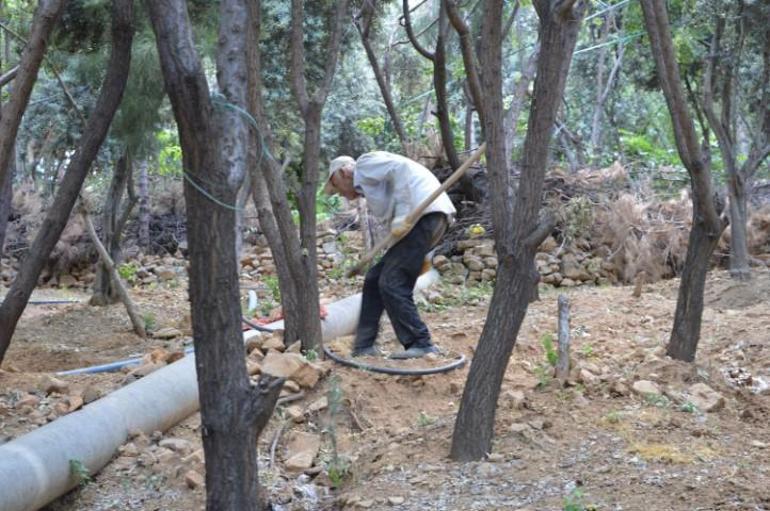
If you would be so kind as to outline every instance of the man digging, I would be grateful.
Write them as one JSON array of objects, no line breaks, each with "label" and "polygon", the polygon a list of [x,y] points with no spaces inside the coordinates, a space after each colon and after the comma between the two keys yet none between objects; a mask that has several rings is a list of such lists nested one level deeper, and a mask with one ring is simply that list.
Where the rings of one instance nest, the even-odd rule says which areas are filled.
[{"label": "man digging", "polygon": [[356,160],[348,156],[339,156],[330,162],[328,179],[324,191],[328,194],[337,193],[350,200],[365,196],[372,214],[386,222],[395,237],[404,236],[387,250],[379,262],[369,269],[365,277],[360,318],[351,356],[380,356],[375,344],[383,309],[387,312],[399,342],[403,345],[404,351],[390,355],[391,359],[406,359],[422,357],[439,351],[432,342],[428,328],[420,318],[413,296],[413,289],[422,269],[426,256],[442,237],[457,212],[444,191],[427,207],[414,225],[406,224],[406,217],[442,185],[428,169],[416,162],[402,156],[382,151],[363,154]]}]

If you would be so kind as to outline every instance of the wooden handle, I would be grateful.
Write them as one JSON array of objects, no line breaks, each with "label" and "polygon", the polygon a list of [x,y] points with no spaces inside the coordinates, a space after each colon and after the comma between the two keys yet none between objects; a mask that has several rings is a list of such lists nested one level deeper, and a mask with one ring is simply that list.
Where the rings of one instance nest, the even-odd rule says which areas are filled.
[{"label": "wooden handle", "polygon": [[405,224],[407,228],[400,236],[396,236],[391,232],[379,242],[352,267],[346,271],[346,278],[358,274],[364,266],[371,262],[380,251],[404,237],[408,233],[425,210],[429,206],[443,193],[461,178],[465,173],[482,155],[487,147],[485,141],[476,151],[435,190],[415,208],[412,212],[408,214],[405,220]]}]

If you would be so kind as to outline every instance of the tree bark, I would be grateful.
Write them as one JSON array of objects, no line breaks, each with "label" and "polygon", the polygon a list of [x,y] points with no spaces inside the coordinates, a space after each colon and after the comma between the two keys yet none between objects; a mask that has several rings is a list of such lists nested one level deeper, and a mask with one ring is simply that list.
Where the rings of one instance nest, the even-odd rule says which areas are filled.
[{"label": "tree bark", "polygon": [[[43,58],[48,44],[48,40],[67,0],[40,0],[34,15],[28,42],[24,48],[19,65],[19,70],[15,79],[13,93],[9,101],[4,105],[0,119],[0,190],[5,190],[7,181],[11,179],[11,165],[19,126],[30,97]],[[2,358],[2,350],[0,346],[0,361]]]},{"label": "tree bark", "polygon": [[86,176],[106,136],[109,127],[122,98],[129,71],[133,30],[132,0],[113,0],[112,50],[101,92],[84,131],[78,148],[69,163],[52,205],[31,247],[29,252],[0,308],[0,363],[4,357],[17,323],[37,283],[40,274],[51,252],[65,227]]},{"label": "tree bark", "polygon": [[692,190],[693,218],[686,258],[679,289],[673,327],[667,350],[668,355],[678,360],[693,361],[700,335],[705,282],[711,256],[724,227],[717,211],[713,192],[709,159],[702,151],[698,142],[692,119],[688,109],[675,55],[665,0],[641,0],[645,26],[649,38],[658,75],[671,117],[677,147],[680,157],[690,176]]},{"label": "tree bark", "polygon": [[308,93],[305,77],[303,29],[304,11],[303,0],[292,0],[291,43],[291,66],[290,70],[293,94],[304,122],[303,159],[303,167],[298,202],[300,217],[300,234],[302,275],[295,274],[294,278],[299,295],[299,317],[302,334],[302,351],[312,349],[319,350],[322,343],[318,286],[316,231],[316,195],[318,190],[321,128],[321,114],[330,90],[340,50],[343,14],[347,11],[348,0],[341,0],[337,3],[331,24],[326,56],[324,74],[312,95]]},{"label": "tree bark", "polygon": [[[121,248],[122,226],[120,220],[128,215],[134,205],[130,199],[121,215],[121,206],[124,190],[128,189],[128,183],[131,178],[131,163],[127,150],[124,150],[116,165],[102,211],[102,230],[103,244],[113,264],[118,265],[121,260]],[[112,273],[103,261],[102,264],[98,264],[94,286],[94,292],[89,303],[93,305],[105,305],[115,303],[121,298],[118,291],[113,283]]]},{"label": "tree bark", "polygon": [[148,164],[146,159],[140,163],[139,180],[139,187],[138,204],[139,208],[138,215],[139,226],[138,233],[139,244],[146,254],[150,249],[150,235],[149,228],[150,220],[149,197],[149,187]]},{"label": "tree bark", "polygon": [[[195,48],[186,3],[182,0],[146,0],[156,38],[165,85],[177,123],[183,154],[183,169],[188,175],[184,185],[188,226],[191,311],[201,409],[203,445],[206,463],[207,510],[236,511],[265,508],[260,499],[257,473],[256,438],[272,414],[283,380],[262,376],[257,386],[251,385],[246,369],[242,339],[238,276],[235,253],[235,213],[232,207],[244,175],[247,162],[247,136],[246,117],[228,105],[245,109],[247,105],[247,62],[248,2],[241,0],[221,0],[220,5],[220,22],[216,63],[218,83],[222,96],[211,98],[205,74]],[[205,194],[191,184],[191,180],[206,188]]]},{"label": "tree bark", "polygon": [[[299,309],[300,293],[298,287],[302,282],[295,277],[302,274],[301,252],[298,234],[287,198],[288,194],[283,177],[285,169],[274,159],[272,150],[275,146],[262,99],[261,62],[259,43],[261,30],[260,1],[249,2],[249,26],[247,52],[247,72],[249,84],[248,111],[255,120],[256,126],[251,126],[250,139],[249,166],[253,182],[252,193],[262,231],[268,241],[276,268],[284,317],[284,342],[288,345],[302,339],[302,327]],[[284,167],[290,162],[287,158]]]},{"label": "tree bark", "polygon": [[551,232],[554,223],[539,221],[542,189],[556,113],[561,100],[585,4],[572,1],[535,0],[534,4],[540,20],[540,36],[541,44],[527,133],[524,144],[520,183],[513,208],[509,196],[510,176],[506,164],[503,120],[501,62],[502,56],[502,0],[488,1],[481,27],[481,79],[485,102],[487,150],[492,196],[492,218],[499,264],[497,279],[484,328],[471,366],[455,424],[450,456],[457,461],[479,460],[491,451],[497,402],[503,377],[538,277],[533,261],[540,242]]}]

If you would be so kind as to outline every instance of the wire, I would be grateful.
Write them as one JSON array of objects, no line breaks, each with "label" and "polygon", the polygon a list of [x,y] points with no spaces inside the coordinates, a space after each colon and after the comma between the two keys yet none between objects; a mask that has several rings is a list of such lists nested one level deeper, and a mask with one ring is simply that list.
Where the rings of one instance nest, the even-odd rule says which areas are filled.
[{"label": "wire", "polygon": [[444,373],[463,367],[465,365],[466,359],[464,355],[460,355],[459,357],[448,364],[436,367],[428,368],[405,369],[399,368],[376,366],[355,361],[341,357],[333,353],[324,345],[323,352],[332,360],[342,365],[366,371],[390,375],[413,376],[420,376]]}]

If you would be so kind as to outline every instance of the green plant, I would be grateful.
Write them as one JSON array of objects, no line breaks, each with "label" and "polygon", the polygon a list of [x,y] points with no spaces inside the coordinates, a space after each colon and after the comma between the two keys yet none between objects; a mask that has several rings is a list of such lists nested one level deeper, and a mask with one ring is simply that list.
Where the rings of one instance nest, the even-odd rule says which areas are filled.
[{"label": "green plant", "polygon": [[564,500],[563,511],[591,511],[595,509],[595,506],[586,505],[583,500],[584,496],[583,491],[579,488],[575,488]]},{"label": "green plant", "polygon": [[534,369],[535,374],[538,379],[538,387],[545,387],[549,385],[553,378],[553,367],[547,364],[541,364]]},{"label": "green plant", "polygon": [[436,422],[436,418],[428,415],[423,411],[421,411],[418,416],[417,422],[419,427],[426,427]]},{"label": "green plant", "polygon": [[129,263],[124,263],[117,266],[117,271],[121,279],[128,282],[132,283],[135,281],[138,269],[139,269],[138,265],[134,261]]},{"label": "green plant", "polygon": [[339,376],[333,376],[329,382],[329,388],[327,392],[328,408],[328,421],[324,430],[328,437],[331,449],[331,458],[326,464],[326,468],[329,478],[335,487],[340,486],[346,477],[350,474],[351,466],[350,460],[339,454],[336,431],[336,423],[337,417],[343,405],[343,393],[340,384],[340,380]]},{"label": "green plant", "polygon": [[698,410],[697,406],[693,403],[689,401],[687,401],[680,406],[680,410],[683,412],[690,413],[696,413]]},{"label": "green plant", "polygon": [[655,406],[661,408],[665,408],[670,405],[670,401],[667,397],[660,394],[652,393],[646,393],[644,398],[648,405]]},{"label": "green plant", "polygon": [[153,331],[157,325],[157,321],[153,313],[148,312],[143,315],[143,319],[145,328],[145,330],[149,331]]},{"label": "green plant", "polygon": [[77,481],[80,486],[84,486],[92,482],[93,480],[89,471],[81,461],[77,459],[70,459],[69,464],[70,472]]},{"label": "green plant", "polygon": [[590,344],[585,344],[580,348],[580,352],[585,358],[589,358],[593,356],[594,354],[593,346]]},{"label": "green plant", "polygon": [[558,352],[554,346],[553,337],[551,334],[545,334],[541,339],[541,343],[545,351],[546,360],[551,367],[555,367],[558,362]]},{"label": "green plant", "polygon": [[280,287],[277,275],[267,275],[262,278],[265,285],[266,285],[271,296],[274,302],[279,303],[281,299]]},{"label": "green plant", "polygon": [[311,348],[305,353],[305,358],[310,362],[316,361],[318,358],[318,354],[316,350]]},{"label": "green plant", "polygon": [[622,418],[622,416],[621,412],[617,411],[611,411],[604,416],[604,419],[607,423],[612,424],[617,424],[621,422]]}]

